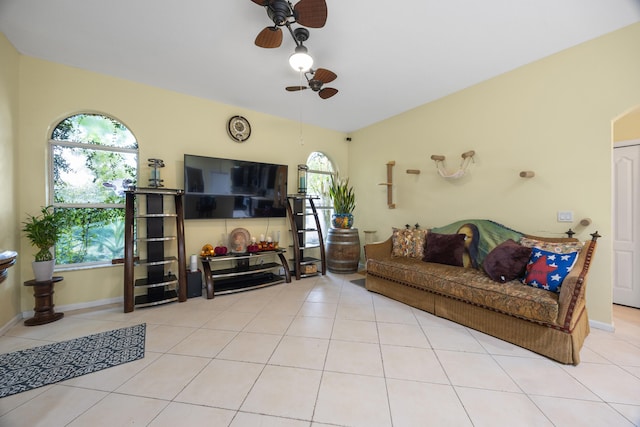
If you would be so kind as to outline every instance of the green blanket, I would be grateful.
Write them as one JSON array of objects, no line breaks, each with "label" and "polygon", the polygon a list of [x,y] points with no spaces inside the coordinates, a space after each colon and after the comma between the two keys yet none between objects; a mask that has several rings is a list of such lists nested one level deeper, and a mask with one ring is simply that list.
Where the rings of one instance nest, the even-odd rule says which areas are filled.
[{"label": "green blanket", "polygon": [[431,232],[446,234],[452,234],[459,233],[466,234],[472,238],[466,245],[473,267],[477,268],[481,266],[487,254],[498,245],[507,240],[511,239],[517,242],[523,237],[523,233],[518,232],[493,221],[472,219],[473,220],[462,220],[442,227],[432,228]]}]

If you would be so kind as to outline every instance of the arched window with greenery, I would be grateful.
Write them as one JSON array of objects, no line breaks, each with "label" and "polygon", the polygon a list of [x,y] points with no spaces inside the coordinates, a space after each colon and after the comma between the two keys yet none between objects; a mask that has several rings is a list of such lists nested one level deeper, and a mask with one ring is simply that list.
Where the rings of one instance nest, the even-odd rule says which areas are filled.
[{"label": "arched window with greenery", "polygon": [[133,134],[124,124],[113,118],[102,114],[82,113],[65,118],[54,127],[49,143],[51,164],[50,171],[50,201],[56,210],[64,214],[64,228],[55,249],[56,265],[99,265],[110,264],[112,259],[124,257],[124,217],[125,189],[137,182],[138,144]]},{"label": "arched window with greenery", "polygon": [[[330,219],[333,212],[333,206],[328,194],[328,190],[332,174],[334,174],[334,168],[333,164],[325,154],[320,152],[312,152],[307,160],[308,171],[307,175],[308,185],[308,193],[319,197],[315,204],[318,211],[322,231],[325,236],[330,226]],[[315,228],[315,224],[306,224],[310,228]],[[307,217],[307,221],[313,221],[313,217]]]}]

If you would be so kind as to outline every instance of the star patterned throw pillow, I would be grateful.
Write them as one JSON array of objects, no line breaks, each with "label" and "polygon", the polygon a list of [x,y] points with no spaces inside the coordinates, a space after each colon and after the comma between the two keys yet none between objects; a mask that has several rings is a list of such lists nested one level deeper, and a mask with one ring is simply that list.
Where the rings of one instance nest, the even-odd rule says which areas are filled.
[{"label": "star patterned throw pillow", "polygon": [[560,287],[564,279],[569,273],[573,267],[577,259],[579,252],[574,252],[561,254],[547,251],[537,248],[533,248],[530,260],[526,268],[526,273],[523,282],[528,285],[554,292],[559,292]]}]

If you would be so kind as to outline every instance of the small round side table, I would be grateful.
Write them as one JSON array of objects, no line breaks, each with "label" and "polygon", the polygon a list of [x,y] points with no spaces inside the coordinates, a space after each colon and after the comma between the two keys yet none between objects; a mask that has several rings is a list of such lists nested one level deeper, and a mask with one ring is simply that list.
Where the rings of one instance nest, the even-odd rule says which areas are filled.
[{"label": "small round side table", "polygon": [[55,276],[50,280],[42,281],[31,280],[23,283],[26,286],[33,286],[34,290],[35,305],[34,310],[35,313],[33,317],[24,321],[24,325],[29,326],[41,325],[59,320],[64,316],[64,313],[56,313],[54,310],[53,298],[54,290],[54,284],[63,280],[63,277],[59,276]]}]

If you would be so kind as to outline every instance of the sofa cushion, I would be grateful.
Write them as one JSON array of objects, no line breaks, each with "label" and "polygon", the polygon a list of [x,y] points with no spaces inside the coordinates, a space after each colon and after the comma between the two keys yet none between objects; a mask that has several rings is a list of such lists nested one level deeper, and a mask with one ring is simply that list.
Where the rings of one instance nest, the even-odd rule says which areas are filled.
[{"label": "sofa cushion", "polygon": [[422,261],[463,267],[463,257],[465,246],[466,235],[462,234],[443,234],[430,232],[426,237],[426,241]]},{"label": "sofa cushion", "polygon": [[493,281],[481,271],[469,268],[456,267],[448,265],[422,262],[413,258],[404,257],[390,258],[380,259],[367,259],[367,274],[387,279],[420,289],[426,290],[505,313],[536,321],[555,324],[558,314],[558,294],[523,285],[520,281],[512,281],[504,284]]},{"label": "sofa cushion", "polygon": [[492,280],[504,283],[523,276],[531,255],[532,249],[521,245],[511,239],[510,238],[493,249],[486,257],[483,264],[483,269]]},{"label": "sofa cushion", "polygon": [[416,228],[412,229],[408,228],[401,229],[397,228],[393,228],[392,239],[392,256],[396,257],[405,256],[405,257],[422,258],[424,249],[426,230]]},{"label": "sofa cushion", "polygon": [[559,253],[551,252],[536,248],[533,248],[530,260],[526,268],[526,273],[523,282],[527,285],[553,292],[559,292],[562,282],[572,269],[577,259],[579,252],[563,253]]}]

